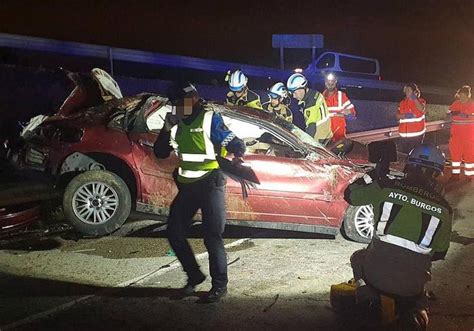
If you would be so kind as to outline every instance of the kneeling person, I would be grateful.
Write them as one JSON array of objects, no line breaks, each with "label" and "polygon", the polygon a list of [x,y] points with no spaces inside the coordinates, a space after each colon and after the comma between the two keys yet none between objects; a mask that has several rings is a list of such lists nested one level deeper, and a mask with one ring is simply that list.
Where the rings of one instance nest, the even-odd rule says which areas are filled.
[{"label": "kneeling person", "polygon": [[357,295],[359,300],[372,299],[376,293],[385,293],[406,298],[411,298],[418,303],[417,320],[421,314],[424,320],[419,324],[427,324],[424,291],[425,285],[431,278],[431,262],[444,258],[449,247],[452,224],[452,208],[439,192],[435,178],[443,171],[445,158],[438,148],[427,144],[417,146],[410,154],[405,169],[406,178],[400,179],[390,179],[386,176],[365,175],[350,185],[345,192],[345,199],[349,204],[358,206],[372,204],[374,208],[374,236],[368,247],[355,252],[350,259],[357,286]]}]

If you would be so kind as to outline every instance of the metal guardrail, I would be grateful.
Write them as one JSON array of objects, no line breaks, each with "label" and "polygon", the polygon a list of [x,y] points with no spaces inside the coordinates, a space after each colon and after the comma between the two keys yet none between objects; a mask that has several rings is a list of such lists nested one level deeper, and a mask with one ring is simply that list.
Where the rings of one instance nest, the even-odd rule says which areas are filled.
[{"label": "metal guardrail", "polygon": [[[113,74],[113,62],[116,60],[158,65],[169,67],[203,70],[203,71],[224,73],[229,70],[240,69],[250,76],[270,78],[274,80],[278,80],[285,81],[294,72],[287,70],[282,70],[269,67],[248,65],[244,64],[184,56],[163,54],[161,53],[120,48],[82,43],[65,41],[1,33],[0,34],[0,47],[4,47],[62,54],[72,56],[78,56],[104,58],[109,60],[109,71]],[[364,78],[346,77],[342,75],[339,78],[339,84],[343,86],[358,88],[367,88],[385,90],[402,90],[403,83]],[[452,96],[454,92],[452,89],[430,86],[420,86],[424,93],[429,93]],[[322,83],[324,79],[320,72],[305,72],[310,80]]]},{"label": "metal guardrail", "polygon": [[219,72],[224,73],[230,70],[241,68],[246,74],[251,76],[268,77],[275,79],[285,79],[292,73],[289,71],[285,71],[268,67],[263,67],[215,60],[211,60],[185,56],[171,55],[154,52],[143,51],[90,44],[24,36],[10,34],[0,33],[0,47],[5,47],[62,54],[66,55],[92,57],[109,59],[111,68],[109,70],[113,69],[113,61],[117,60],[122,61],[160,65],[171,67],[194,69],[213,72]]},{"label": "metal guardrail", "polygon": [[[398,126],[394,126],[396,127],[391,127],[360,132],[352,133],[346,135],[347,138],[358,142],[364,144],[371,143],[369,142],[398,138],[400,137],[398,130]],[[426,132],[431,132],[438,131],[442,129],[446,129],[450,127],[450,121],[439,120],[437,121],[426,122]]]}]

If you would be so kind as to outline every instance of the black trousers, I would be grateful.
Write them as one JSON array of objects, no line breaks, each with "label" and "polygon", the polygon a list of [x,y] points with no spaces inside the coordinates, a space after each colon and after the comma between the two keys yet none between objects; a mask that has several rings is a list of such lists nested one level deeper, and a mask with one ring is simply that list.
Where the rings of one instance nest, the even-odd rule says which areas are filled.
[{"label": "black trousers", "polygon": [[201,273],[193,252],[187,240],[187,235],[192,223],[192,218],[200,208],[202,212],[202,219],[204,242],[209,255],[209,269],[212,280],[212,286],[220,288],[227,286],[228,279],[227,274],[227,259],[222,235],[224,231],[226,219],[225,200],[225,187],[226,179],[221,170],[214,170],[211,174],[196,182],[185,184],[179,183],[178,186],[179,191],[172,203],[168,220],[167,233],[169,242],[181,264],[189,279],[195,279],[200,277]]},{"label": "black trousers", "polygon": [[383,293],[390,294],[396,297],[412,298],[416,303],[418,308],[426,308],[427,302],[424,294],[425,284],[431,280],[431,259],[429,256],[415,253],[403,248],[374,239],[367,248],[359,250],[353,253],[350,259],[354,277],[356,280],[363,279],[369,284]]}]

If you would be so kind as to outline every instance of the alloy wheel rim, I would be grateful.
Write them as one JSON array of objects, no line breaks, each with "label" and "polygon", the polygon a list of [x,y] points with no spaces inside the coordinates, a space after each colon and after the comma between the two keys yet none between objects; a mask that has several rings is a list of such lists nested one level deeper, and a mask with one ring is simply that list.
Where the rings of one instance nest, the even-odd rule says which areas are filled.
[{"label": "alloy wheel rim", "polygon": [[359,235],[365,238],[370,239],[372,238],[374,231],[374,220],[373,205],[367,205],[359,207],[356,213],[355,220],[355,227],[358,234]]},{"label": "alloy wheel rim", "polygon": [[118,209],[119,201],[117,192],[110,186],[102,182],[90,182],[79,187],[73,195],[72,204],[75,216],[85,223],[94,225],[103,224],[110,220],[114,215]]}]

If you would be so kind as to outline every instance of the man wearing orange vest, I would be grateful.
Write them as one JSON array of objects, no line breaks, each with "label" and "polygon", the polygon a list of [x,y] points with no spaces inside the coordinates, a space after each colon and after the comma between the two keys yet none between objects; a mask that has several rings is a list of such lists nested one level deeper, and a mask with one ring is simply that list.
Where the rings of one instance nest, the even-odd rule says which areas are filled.
[{"label": "man wearing orange vest", "polygon": [[399,108],[397,113],[397,117],[399,121],[400,151],[408,154],[414,147],[422,143],[426,129],[425,128],[425,113],[426,101],[420,97],[421,93],[418,87],[415,83],[409,83],[404,86],[403,92],[405,93],[405,97],[399,104]]},{"label": "man wearing orange vest", "polygon": [[471,98],[471,87],[466,85],[462,87],[457,91],[456,96],[457,100],[449,107],[448,114],[451,115],[452,120],[451,127],[451,136],[449,142],[449,149],[451,160],[453,180],[458,180],[461,172],[461,164],[464,160],[464,174],[468,180],[474,179],[474,102]]},{"label": "man wearing orange vest", "polygon": [[323,93],[328,109],[331,120],[331,130],[333,134],[333,140],[337,141],[346,137],[346,119],[354,119],[356,114],[355,109],[345,92],[339,91],[337,88],[337,79],[334,74],[330,73],[325,78],[325,84],[326,88]]}]

